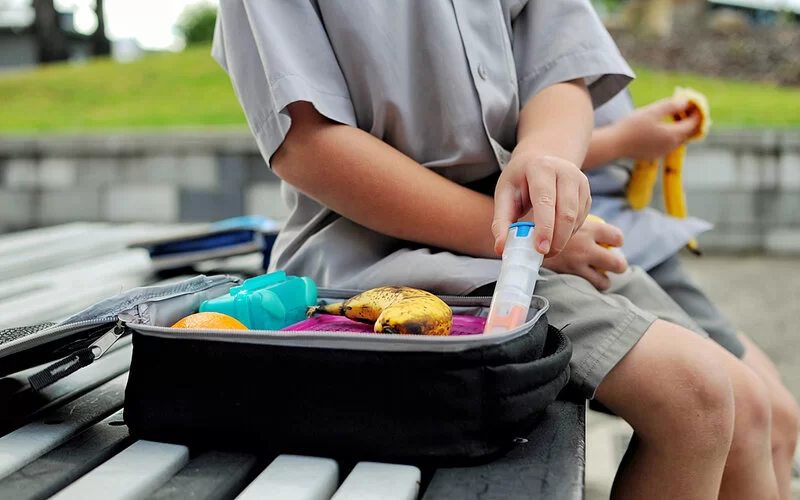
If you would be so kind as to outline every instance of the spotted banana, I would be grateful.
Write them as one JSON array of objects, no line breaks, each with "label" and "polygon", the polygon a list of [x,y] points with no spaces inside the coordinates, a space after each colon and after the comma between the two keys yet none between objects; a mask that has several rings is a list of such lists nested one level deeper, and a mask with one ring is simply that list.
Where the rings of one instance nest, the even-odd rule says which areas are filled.
[{"label": "spotted banana", "polygon": [[375,333],[413,335],[426,335],[445,336],[451,333],[453,321],[451,308],[438,297],[426,291],[407,287],[380,287],[363,292],[343,302],[309,308],[308,315],[325,314],[344,316],[350,319],[373,324]]}]

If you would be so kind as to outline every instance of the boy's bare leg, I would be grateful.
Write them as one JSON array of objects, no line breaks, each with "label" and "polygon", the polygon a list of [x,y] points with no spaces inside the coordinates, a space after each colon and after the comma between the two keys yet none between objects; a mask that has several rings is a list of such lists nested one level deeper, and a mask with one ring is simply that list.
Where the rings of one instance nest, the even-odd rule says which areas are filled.
[{"label": "boy's bare leg", "polygon": [[723,364],[717,359],[702,355],[707,342],[696,334],[662,321],[656,321],[634,347],[617,365],[600,384],[595,396],[597,400],[628,422],[634,428],[636,445],[627,456],[616,477],[612,494],[613,498],[650,499],[664,498],[705,499],[717,497],[733,433],[734,403],[732,385]]},{"label": "boy's bare leg", "polygon": [[616,478],[613,494],[615,498],[657,498],[708,499],[735,491],[735,498],[776,498],[776,488],[769,450],[769,408],[760,380],[740,362],[713,343],[683,328],[657,320],[629,354],[611,371],[595,393],[599,401],[631,424],[636,433],[636,446],[627,457]]},{"label": "boy's bare leg", "polygon": [[734,434],[723,476],[719,499],[778,499],[778,488],[772,459],[771,430],[772,426],[771,403],[766,386],[759,376],[739,359],[713,341],[707,340],[710,345],[709,351],[722,358],[732,382],[735,400],[735,413]]},{"label": "boy's bare leg", "polygon": [[794,398],[782,383],[780,374],[772,362],[761,349],[746,336],[740,333],[739,338],[746,347],[746,353],[742,361],[753,370],[762,380],[768,392],[771,404],[772,422],[772,448],[773,464],[781,500],[787,500],[791,499],[791,482],[792,468],[798,437],[798,423],[800,419],[800,411]]}]

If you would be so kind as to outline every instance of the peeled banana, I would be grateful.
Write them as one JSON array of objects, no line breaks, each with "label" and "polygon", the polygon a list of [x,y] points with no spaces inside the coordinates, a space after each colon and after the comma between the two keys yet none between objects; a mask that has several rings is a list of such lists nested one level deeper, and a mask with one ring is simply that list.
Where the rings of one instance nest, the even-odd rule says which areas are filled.
[{"label": "peeled banana", "polygon": [[[686,146],[683,144],[665,156],[662,185],[666,214],[678,218],[687,218],[688,211],[686,205],[682,181],[682,173]],[[699,113],[700,119],[697,129],[689,139],[690,141],[705,138],[710,128],[711,122],[708,103],[704,95],[691,89],[678,87],[675,91],[674,96],[684,98],[690,103],[688,107],[673,118],[677,121],[687,118],[695,113]],[[701,254],[697,240],[693,238],[686,244],[689,250],[697,255]]]},{"label": "peeled banana", "polygon": [[380,287],[363,292],[343,302],[309,308],[308,315],[325,314],[344,316],[353,320],[374,324],[374,332],[381,333],[407,335],[424,335],[445,336],[451,333],[453,323],[452,310],[444,301],[429,292],[409,287]]},{"label": "peeled banana", "polygon": [[[682,182],[683,165],[686,145],[682,144],[664,158],[662,187],[666,213],[672,217],[685,218],[688,214]],[[637,161],[627,188],[626,196],[633,210],[640,210],[649,205],[657,176],[659,160],[652,161]],[[699,126],[687,140],[691,141],[704,138],[710,129],[711,123],[708,101],[704,95],[690,88],[676,87],[674,97],[682,97],[688,101],[687,108],[672,118],[677,121],[684,119],[696,113],[700,116]],[[687,248],[698,255],[701,253],[696,239],[692,239],[687,244]]]}]

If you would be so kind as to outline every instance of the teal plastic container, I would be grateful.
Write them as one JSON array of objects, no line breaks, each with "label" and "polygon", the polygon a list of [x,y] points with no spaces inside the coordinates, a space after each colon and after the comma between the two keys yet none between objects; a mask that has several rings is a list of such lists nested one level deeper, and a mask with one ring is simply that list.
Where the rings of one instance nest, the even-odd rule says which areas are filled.
[{"label": "teal plastic container", "polygon": [[231,288],[229,294],[203,302],[199,308],[199,312],[215,312],[233,316],[251,330],[279,330],[305,320],[308,307],[317,305],[317,286],[310,278],[305,277],[287,276],[283,270],[245,280],[240,286]]}]

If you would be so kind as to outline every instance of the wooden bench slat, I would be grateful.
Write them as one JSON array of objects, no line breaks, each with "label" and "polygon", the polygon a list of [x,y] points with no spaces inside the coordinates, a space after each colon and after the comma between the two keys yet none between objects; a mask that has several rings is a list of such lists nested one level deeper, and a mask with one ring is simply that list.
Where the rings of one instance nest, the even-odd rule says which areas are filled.
[{"label": "wooden bench slat", "polygon": [[333,459],[291,455],[280,455],[235,499],[240,500],[255,500],[265,498],[272,500],[329,500],[337,488],[339,477],[339,470],[338,463]]},{"label": "wooden bench slat", "polygon": [[43,499],[51,496],[111,457],[130,444],[131,440],[126,425],[117,425],[122,422],[122,412],[121,410],[91,427],[65,443],[0,481],[0,498],[31,499]]},{"label": "wooden bench slat", "polygon": [[79,398],[61,407],[47,411],[36,420],[0,438],[0,479],[6,476],[60,445],[90,425],[96,423],[120,408],[123,403],[127,372]]},{"label": "wooden bench slat", "polygon": [[400,465],[369,462],[359,462],[350,473],[331,500],[415,500],[419,493],[421,477],[421,472],[416,466]]},{"label": "wooden bench slat", "polygon": [[152,500],[168,500],[190,498],[194,500],[217,500],[233,498],[237,493],[241,492],[255,474],[258,461],[254,455],[214,451],[203,453],[192,460],[174,476],[149,497]]},{"label": "wooden bench slat", "polygon": [[585,408],[584,404],[567,401],[557,400],[545,410],[539,425],[530,435],[527,442],[520,444],[505,456],[485,465],[460,468],[444,468],[436,470],[422,500],[519,500],[533,498],[552,499],[579,499],[583,496]]},{"label": "wooden bench slat", "polygon": [[[27,378],[47,366],[46,365],[27,370],[0,380],[0,407],[4,408],[0,415],[0,435],[18,427],[38,414],[74,399],[92,390],[127,371],[130,365],[132,350],[131,337],[124,337],[108,352],[92,364],[61,380],[37,392],[30,388]],[[8,387],[7,391],[1,387]]]},{"label": "wooden bench slat", "polygon": [[83,500],[88,498],[121,499],[141,498],[151,493],[163,484],[189,461],[189,449],[185,446],[141,440],[136,442],[53,496],[52,500]]}]

